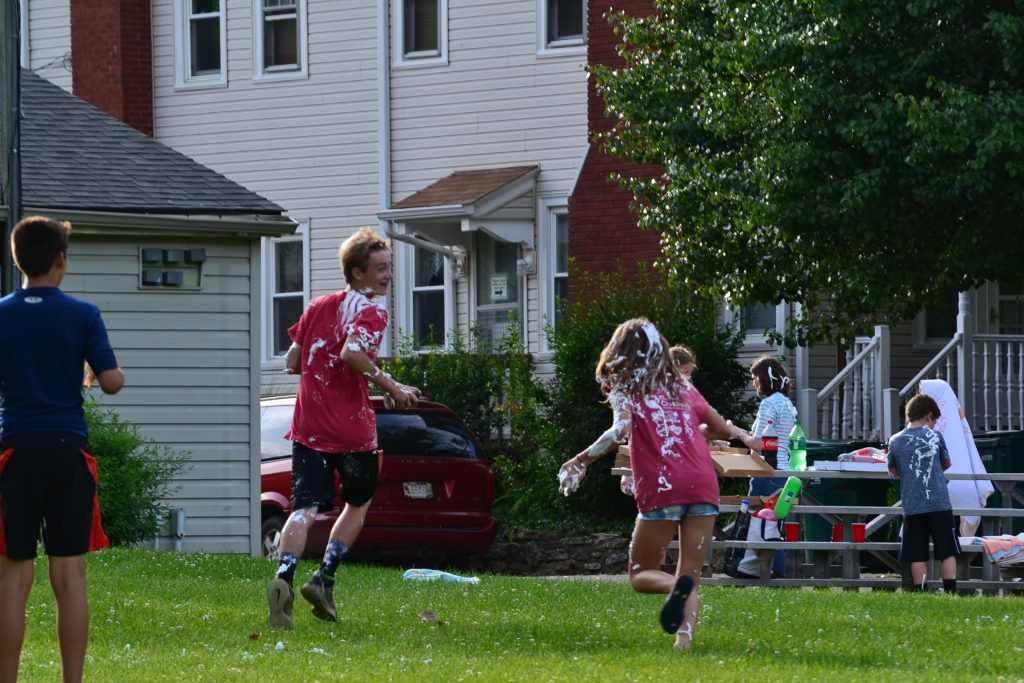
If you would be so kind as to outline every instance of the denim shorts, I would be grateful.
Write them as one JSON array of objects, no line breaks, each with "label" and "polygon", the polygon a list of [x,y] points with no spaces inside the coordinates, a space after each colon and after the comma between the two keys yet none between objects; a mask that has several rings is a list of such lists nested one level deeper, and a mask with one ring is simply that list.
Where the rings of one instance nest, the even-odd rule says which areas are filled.
[{"label": "denim shorts", "polygon": [[683,504],[654,509],[646,512],[642,512],[638,514],[638,519],[649,521],[680,521],[683,517],[716,516],[719,514],[719,508],[713,504],[703,503],[694,503],[692,504]]}]

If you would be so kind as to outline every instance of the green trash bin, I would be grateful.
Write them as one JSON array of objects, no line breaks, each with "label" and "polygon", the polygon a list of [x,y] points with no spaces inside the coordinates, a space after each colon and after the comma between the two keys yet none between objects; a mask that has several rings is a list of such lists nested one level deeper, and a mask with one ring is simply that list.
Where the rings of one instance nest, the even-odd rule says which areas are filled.
[{"label": "green trash bin", "polygon": [[[975,443],[985,470],[991,473],[1024,472],[1024,431],[1001,431],[999,432],[989,432],[982,435],[975,436]],[[1024,518],[1014,518],[1012,524],[1012,534],[1024,533]],[[995,504],[989,502],[989,507]],[[992,495],[999,496],[998,492]]]},{"label": "green trash bin", "polygon": [[981,460],[988,472],[996,473],[1024,471],[1024,431],[1004,431],[1000,432],[989,432],[982,435],[975,436],[975,441]]},{"label": "green trash bin", "polygon": [[[807,493],[824,505],[875,505],[880,506],[890,504],[889,498],[892,487],[889,479],[844,479],[824,478],[804,480],[804,489]],[[866,447],[883,448],[881,443],[859,440],[808,440],[808,462],[810,466],[817,460],[836,461],[840,454]],[[806,541],[831,541],[831,524],[817,515],[808,515],[804,530]],[[884,540],[876,538],[872,540]]]}]

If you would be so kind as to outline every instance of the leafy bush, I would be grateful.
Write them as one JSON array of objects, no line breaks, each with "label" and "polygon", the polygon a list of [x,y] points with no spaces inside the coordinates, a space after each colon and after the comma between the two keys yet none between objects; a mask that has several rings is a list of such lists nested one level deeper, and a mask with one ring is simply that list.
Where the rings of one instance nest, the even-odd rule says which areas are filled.
[{"label": "leafy bush", "polygon": [[719,327],[716,302],[695,297],[677,283],[651,272],[641,265],[631,279],[622,271],[596,276],[572,268],[573,292],[581,293],[564,311],[557,328],[547,330],[556,372],[548,388],[549,402],[545,417],[551,428],[543,430],[544,448],[528,455],[516,468],[516,490],[525,496],[519,503],[519,511],[526,517],[551,526],[564,526],[569,519],[573,526],[614,529],[627,526],[635,513],[635,501],[619,492],[619,479],[609,474],[615,458],[611,454],[592,466],[578,493],[560,500],[551,493],[551,479],[559,464],[586,447],[610,425],[611,414],[593,374],[601,351],[616,327],[629,318],[645,316],[654,323],[671,344],[685,344],[695,352],[698,368],[693,379],[698,389],[724,417],[750,414],[754,401],[743,396],[749,381],[747,372],[736,360],[743,338],[736,327]]},{"label": "leafy bush", "polygon": [[742,397],[749,381],[747,371],[735,361],[743,338],[734,328],[722,329],[716,325],[717,309],[713,302],[699,300],[642,268],[631,282],[621,273],[592,277],[573,269],[574,291],[592,293],[567,307],[557,329],[548,329],[555,368],[554,378],[546,383],[537,377],[515,324],[504,339],[491,343],[474,327],[468,338],[457,332],[449,333],[446,349],[435,346],[425,352],[415,352],[409,339],[401,341],[398,357],[381,363],[399,381],[420,387],[426,396],[451,406],[479,437],[494,465],[499,491],[494,512],[505,526],[573,532],[628,529],[635,513],[635,501],[619,492],[618,479],[609,474],[614,458],[610,456],[591,467],[581,491],[567,498],[558,494],[556,474],[561,463],[591,443],[610,423],[610,414],[593,376],[600,351],[617,325],[632,316],[647,315],[671,341],[689,345],[696,352],[699,368],[694,378],[697,387],[724,416],[749,414],[753,402]]},{"label": "leafy bush", "polygon": [[91,451],[98,463],[99,477],[98,491],[103,526],[112,545],[126,545],[152,538],[160,532],[168,508],[162,501],[179,489],[173,483],[176,475],[184,469],[188,455],[177,453],[165,446],[159,446],[140,435],[138,426],[123,421],[113,410],[103,407],[93,399],[87,399],[84,407]]}]

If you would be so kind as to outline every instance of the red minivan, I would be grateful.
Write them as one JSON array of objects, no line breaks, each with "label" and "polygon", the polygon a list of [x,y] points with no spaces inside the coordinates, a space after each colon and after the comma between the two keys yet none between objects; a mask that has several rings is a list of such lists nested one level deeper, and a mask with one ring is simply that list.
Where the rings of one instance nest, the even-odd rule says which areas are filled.
[{"label": "red minivan", "polygon": [[[385,409],[382,398],[376,397],[372,399],[377,419],[378,445],[383,453],[380,482],[354,550],[426,550],[457,554],[485,553],[498,532],[498,524],[491,514],[496,481],[490,463],[483,456],[477,440],[455,413],[443,404],[422,400],[413,410]],[[264,556],[276,557],[282,526],[291,510],[291,442],[283,438],[291,423],[296,396],[266,398],[261,401],[261,460],[262,547]],[[305,556],[321,557],[331,528],[340,511],[341,500],[336,498],[333,508],[320,511],[308,537]]]}]

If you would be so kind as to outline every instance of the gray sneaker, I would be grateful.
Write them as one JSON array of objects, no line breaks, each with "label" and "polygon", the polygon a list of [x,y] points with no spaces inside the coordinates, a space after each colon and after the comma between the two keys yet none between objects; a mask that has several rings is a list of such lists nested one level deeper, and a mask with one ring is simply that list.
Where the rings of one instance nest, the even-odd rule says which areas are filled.
[{"label": "gray sneaker", "polygon": [[313,607],[313,614],[318,618],[326,621],[337,622],[337,613],[333,597],[333,586],[327,587],[318,569],[301,589],[301,594]]},{"label": "gray sneaker", "polygon": [[269,606],[269,626],[276,629],[293,629],[293,612],[294,592],[290,584],[282,578],[275,578],[268,585],[267,594]]}]

